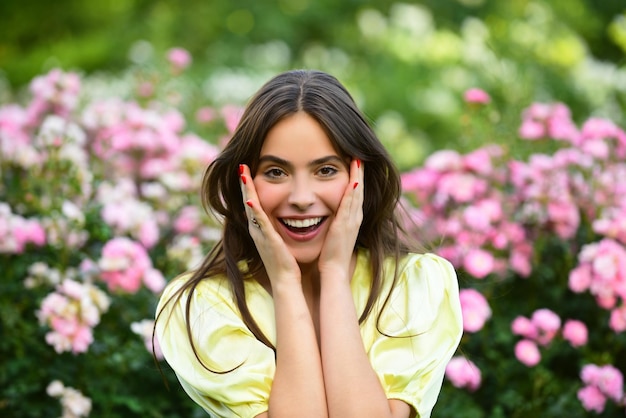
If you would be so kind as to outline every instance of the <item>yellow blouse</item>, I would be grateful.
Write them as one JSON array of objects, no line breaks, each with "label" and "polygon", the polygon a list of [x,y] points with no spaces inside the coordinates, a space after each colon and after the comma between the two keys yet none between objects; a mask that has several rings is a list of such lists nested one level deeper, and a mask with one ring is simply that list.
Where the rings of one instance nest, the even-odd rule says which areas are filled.
[{"label": "yellow blouse", "polygon": [[[378,324],[381,334],[377,328],[377,317],[387,292],[384,291],[374,310],[361,326],[361,334],[367,354],[388,398],[403,400],[414,408],[422,418],[429,417],[439,394],[446,366],[458,346],[462,333],[462,319],[456,275],[449,261],[432,254],[409,254],[401,260],[398,281]],[[185,314],[186,294],[176,305],[163,303],[190,276],[184,275],[170,283],[162,295],[157,311],[166,306],[157,324],[156,334],[165,358],[175,372],[182,386],[191,398],[213,417],[253,417],[267,410],[270,391],[275,370],[274,352],[256,339],[243,323],[225,278],[217,277],[203,281],[194,292],[190,313],[190,325],[198,355],[206,365],[215,371],[232,371],[224,373],[212,373],[201,366],[192,350],[187,337]],[[244,286],[250,310],[264,334],[275,344],[276,335],[273,300],[270,294],[255,280],[248,280]],[[368,252],[360,249],[351,285],[357,312],[361,313],[366,303],[371,281]],[[387,291],[393,272],[393,261],[388,259],[385,265]]]}]

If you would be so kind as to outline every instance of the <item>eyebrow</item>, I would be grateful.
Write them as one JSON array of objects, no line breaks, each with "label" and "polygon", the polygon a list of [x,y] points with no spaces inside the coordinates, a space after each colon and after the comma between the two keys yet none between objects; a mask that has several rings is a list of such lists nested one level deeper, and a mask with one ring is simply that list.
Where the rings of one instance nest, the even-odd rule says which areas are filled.
[{"label": "eyebrow", "polygon": [[[286,160],[276,156],[272,155],[266,155],[259,158],[259,165],[268,162],[274,163],[291,169],[294,167],[292,163]],[[323,157],[311,161],[306,165],[310,166],[315,166],[333,162],[344,164],[346,162],[336,155],[331,155]]]}]

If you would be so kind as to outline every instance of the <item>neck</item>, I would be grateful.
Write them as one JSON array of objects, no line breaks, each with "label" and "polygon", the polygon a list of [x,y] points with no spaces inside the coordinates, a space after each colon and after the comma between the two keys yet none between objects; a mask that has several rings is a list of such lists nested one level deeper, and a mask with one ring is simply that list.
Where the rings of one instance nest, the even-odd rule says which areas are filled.
[{"label": "neck", "polygon": [[317,260],[313,261],[315,262],[303,264],[299,264],[301,275],[301,281],[303,286],[309,287],[315,289],[319,292],[320,275],[317,263]]}]

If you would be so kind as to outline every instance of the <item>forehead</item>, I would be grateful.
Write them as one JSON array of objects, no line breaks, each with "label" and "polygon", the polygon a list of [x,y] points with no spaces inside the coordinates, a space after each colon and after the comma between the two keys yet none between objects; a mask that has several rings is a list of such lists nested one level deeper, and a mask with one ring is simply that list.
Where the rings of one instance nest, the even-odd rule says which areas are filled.
[{"label": "forehead", "polygon": [[295,160],[303,158],[310,159],[318,158],[322,155],[339,155],[330,139],[323,128],[316,120],[306,113],[302,112],[298,112],[281,120],[275,125],[270,130],[266,136],[259,156],[270,155],[278,156],[287,160]]}]

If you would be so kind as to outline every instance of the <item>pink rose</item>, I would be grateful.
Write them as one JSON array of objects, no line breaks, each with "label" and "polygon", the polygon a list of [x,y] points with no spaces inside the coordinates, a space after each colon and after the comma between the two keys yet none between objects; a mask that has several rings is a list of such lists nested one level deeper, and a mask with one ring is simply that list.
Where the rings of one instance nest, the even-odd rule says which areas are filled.
[{"label": "pink rose", "polygon": [[602,413],[604,410],[606,402],[606,397],[601,393],[599,389],[594,386],[586,386],[578,391],[577,396],[581,402],[586,411],[594,411],[597,413]]},{"label": "pink rose", "polygon": [[514,319],[511,325],[512,332],[516,335],[522,336],[522,337],[534,340],[538,335],[538,330],[536,326],[527,318],[523,316],[519,316]]},{"label": "pink rose", "polygon": [[528,367],[532,367],[538,364],[541,359],[541,355],[537,346],[535,342],[531,341],[532,340],[523,339],[516,344],[514,349],[516,358],[522,363]]},{"label": "pink rose", "polygon": [[458,151],[450,150],[439,150],[431,154],[426,160],[424,164],[425,168],[439,172],[458,171],[462,169],[463,165],[463,158]]},{"label": "pink rose", "polygon": [[460,292],[460,299],[462,311],[464,330],[470,332],[476,332],[482,329],[486,321],[490,318],[492,313],[486,298],[478,291],[474,289],[462,289]]},{"label": "pink rose", "polygon": [[402,190],[406,192],[411,192],[416,194],[419,200],[427,201],[429,199],[430,195],[436,188],[438,181],[441,176],[441,173],[435,170],[425,168],[421,169],[416,169],[402,175]]},{"label": "pink rose", "polygon": [[533,314],[531,318],[532,323],[536,326],[539,331],[539,335],[536,339],[537,342],[542,345],[546,345],[550,343],[561,327],[561,320],[557,314],[548,309],[538,309]]},{"label": "pink rose", "polygon": [[150,269],[145,272],[143,279],[145,286],[154,293],[158,293],[163,290],[166,284],[166,281],[162,274],[159,270],[155,269]]},{"label": "pink rose", "polygon": [[532,265],[531,261],[532,257],[532,247],[525,243],[517,245],[512,249],[510,253],[509,260],[510,268],[515,272],[521,276],[525,278],[529,276],[532,271]]},{"label": "pink rose", "polygon": [[453,357],[447,365],[445,373],[447,377],[455,387],[460,388],[467,387],[471,392],[479,388],[481,384],[481,373],[479,368],[471,361],[463,357]]},{"label": "pink rose", "polygon": [[481,279],[494,271],[495,265],[495,261],[493,255],[489,252],[479,248],[469,251],[465,256],[463,262],[463,266],[468,273],[476,278]]},{"label": "pink rose", "polygon": [[623,375],[619,370],[611,365],[605,365],[600,368],[599,378],[597,382],[597,386],[602,392],[604,394],[615,402],[621,402],[624,395],[623,384]]},{"label": "pink rose", "polygon": [[484,104],[488,104],[491,100],[490,95],[483,90],[478,88],[472,88],[467,90],[464,94],[464,100],[468,103]]},{"label": "pink rose", "polygon": [[576,293],[581,293],[588,289],[590,285],[592,280],[591,271],[591,266],[588,264],[582,264],[570,271],[569,277],[568,284],[570,290]]},{"label": "pink rose", "polygon": [[145,248],[140,244],[125,237],[117,237],[107,242],[102,249],[102,256],[98,263],[100,267],[102,278],[107,284],[110,291],[121,290],[130,293],[134,293],[138,291],[141,285],[144,276],[148,270],[152,268],[152,263]]},{"label": "pink rose", "polygon": [[550,201],[547,206],[548,215],[551,221],[555,224],[554,229],[558,236],[563,239],[569,239],[574,236],[580,223],[580,216],[579,209],[572,201]]},{"label": "pink rose", "polygon": [[167,58],[176,74],[187,68],[191,64],[192,60],[190,53],[186,50],[182,48],[171,48],[167,54]]},{"label": "pink rose", "polygon": [[93,341],[93,337],[92,328],[86,325],[82,325],[77,329],[75,334],[71,338],[72,351],[74,354],[86,352]]},{"label": "pink rose", "polygon": [[532,120],[524,120],[521,125],[519,129],[518,134],[521,138],[525,139],[532,140],[540,139],[546,136],[546,129],[543,123]]},{"label": "pink rose", "polygon": [[493,172],[492,155],[493,151],[489,148],[484,147],[467,154],[463,157],[463,164],[466,169],[485,176],[489,175]]},{"label": "pink rose", "polygon": [[584,323],[580,321],[576,320],[567,320],[565,323],[562,331],[564,339],[568,341],[574,347],[579,347],[587,344],[588,336],[588,330]]},{"label": "pink rose", "polygon": [[599,381],[600,377],[601,371],[600,367],[594,364],[586,364],[581,370],[580,375],[581,379],[585,384],[590,385],[597,385]]},{"label": "pink rose", "polygon": [[609,323],[610,328],[617,333],[626,331],[626,305],[623,305],[620,307],[612,310],[611,313]]},{"label": "pink rose", "polygon": [[50,325],[53,330],[62,335],[66,337],[70,337],[76,333],[79,326],[78,317],[69,317],[53,316],[50,321]]}]

